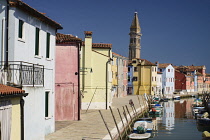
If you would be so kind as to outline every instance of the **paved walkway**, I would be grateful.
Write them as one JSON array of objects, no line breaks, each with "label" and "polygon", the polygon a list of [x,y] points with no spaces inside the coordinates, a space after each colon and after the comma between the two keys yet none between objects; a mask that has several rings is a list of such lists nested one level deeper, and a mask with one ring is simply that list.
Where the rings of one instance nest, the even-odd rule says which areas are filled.
[{"label": "paved walkway", "polygon": [[[50,134],[45,137],[46,140],[101,140],[101,139],[105,140],[109,140],[111,138],[110,137],[98,110],[87,110],[89,111],[83,110],[85,111],[81,111],[81,120],[79,121],[62,121],[56,122],[56,132]],[[140,106],[141,103],[142,110],[145,103],[142,96],[132,95],[133,96],[129,96],[120,98],[113,98],[112,108],[115,118],[116,116],[116,121],[120,127],[122,127],[122,123],[117,109],[118,107],[122,116],[123,114],[123,106],[127,105],[128,108],[130,113],[133,114],[132,109],[129,104],[129,100],[132,99],[136,110],[141,111]],[[107,110],[101,110],[101,111],[110,131],[114,137],[117,133],[115,125],[113,118],[109,109]],[[123,122],[126,123],[126,121],[124,117],[122,118],[124,118]],[[138,98],[139,96],[140,101],[140,105],[139,102]],[[128,112],[127,115],[128,117]]]}]

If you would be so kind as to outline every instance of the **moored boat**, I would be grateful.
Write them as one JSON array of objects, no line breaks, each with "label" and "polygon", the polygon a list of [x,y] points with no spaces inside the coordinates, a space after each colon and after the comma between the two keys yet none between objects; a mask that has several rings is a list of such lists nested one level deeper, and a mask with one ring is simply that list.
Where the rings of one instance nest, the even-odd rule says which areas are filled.
[{"label": "moored boat", "polygon": [[162,108],[152,108],[149,112],[150,115],[157,115],[162,114]]},{"label": "moored boat", "polygon": [[148,139],[151,135],[151,131],[152,133],[153,127],[152,118],[141,118],[137,120],[134,124],[133,130],[131,134],[129,135],[128,136],[130,140],[137,139]]}]

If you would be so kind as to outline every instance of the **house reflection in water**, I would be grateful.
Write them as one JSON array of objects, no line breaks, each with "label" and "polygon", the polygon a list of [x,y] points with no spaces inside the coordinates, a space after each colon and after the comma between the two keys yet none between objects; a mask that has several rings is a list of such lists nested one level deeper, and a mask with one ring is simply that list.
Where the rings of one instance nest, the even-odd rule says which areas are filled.
[{"label": "house reflection in water", "polygon": [[165,129],[170,131],[171,130],[175,129],[174,128],[175,119],[174,110],[175,110],[174,106],[174,102],[172,101],[167,101],[169,102],[164,102],[164,107],[163,118],[162,122],[165,126]]}]

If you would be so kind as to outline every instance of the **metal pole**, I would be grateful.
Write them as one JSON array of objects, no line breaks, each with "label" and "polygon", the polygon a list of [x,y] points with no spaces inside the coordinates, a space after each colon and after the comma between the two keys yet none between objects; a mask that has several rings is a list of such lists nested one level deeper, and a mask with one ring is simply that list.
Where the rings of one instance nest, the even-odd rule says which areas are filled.
[{"label": "metal pole", "polygon": [[117,129],[120,137],[120,140],[122,140],[122,139],[118,126],[115,118],[113,112],[111,108],[111,106],[109,106],[111,113],[115,123]]},{"label": "metal pole", "polygon": [[125,105],[125,106],[130,117],[132,123],[132,118],[128,109],[127,105]]},{"label": "metal pole", "polygon": [[138,115],[134,105],[133,106],[136,116],[134,117],[138,117]]},{"label": "metal pole", "polygon": [[127,124],[129,126],[130,132],[132,130],[130,126],[127,118],[126,113],[124,106],[123,107],[123,114],[126,120]]},{"label": "metal pole", "polygon": [[99,111],[99,112],[101,116],[107,130],[110,136],[111,140],[113,140],[112,136],[105,121],[102,114],[100,110]]},{"label": "metal pole", "polygon": [[121,112],[120,114],[119,108],[117,108],[119,115],[123,125],[123,127],[125,130],[127,136],[127,131],[126,131],[124,123],[122,119]]}]

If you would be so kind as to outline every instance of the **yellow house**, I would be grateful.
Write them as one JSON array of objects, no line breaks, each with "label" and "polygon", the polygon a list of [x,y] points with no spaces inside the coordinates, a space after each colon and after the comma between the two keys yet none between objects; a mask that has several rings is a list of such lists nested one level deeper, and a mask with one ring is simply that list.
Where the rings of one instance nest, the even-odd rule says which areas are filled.
[{"label": "yellow house", "polygon": [[22,97],[28,95],[25,91],[18,88],[16,88],[0,84],[0,97],[1,95],[0,104],[0,116],[1,114],[0,121],[0,139],[3,140],[20,140],[24,138],[24,101]]},{"label": "yellow house", "polygon": [[107,109],[110,104],[111,106],[112,98],[111,88],[112,86],[112,75],[111,70],[112,52],[111,47],[112,49],[112,44],[98,43],[92,43],[92,32],[90,31],[85,31],[85,40],[82,45],[81,48],[80,70],[80,87],[82,98],[82,104],[81,109],[85,110],[92,109]]},{"label": "yellow house", "polygon": [[135,58],[136,59],[132,59],[133,71],[134,69],[133,76],[133,90],[135,95],[144,95],[142,94],[152,95],[152,85],[153,87],[152,78],[152,67],[157,65],[145,59],[141,59]]},{"label": "yellow house", "polygon": [[157,71],[157,65],[153,65],[155,66],[151,66],[152,71],[151,72],[151,95],[156,96],[158,93],[157,80],[158,80]]}]

